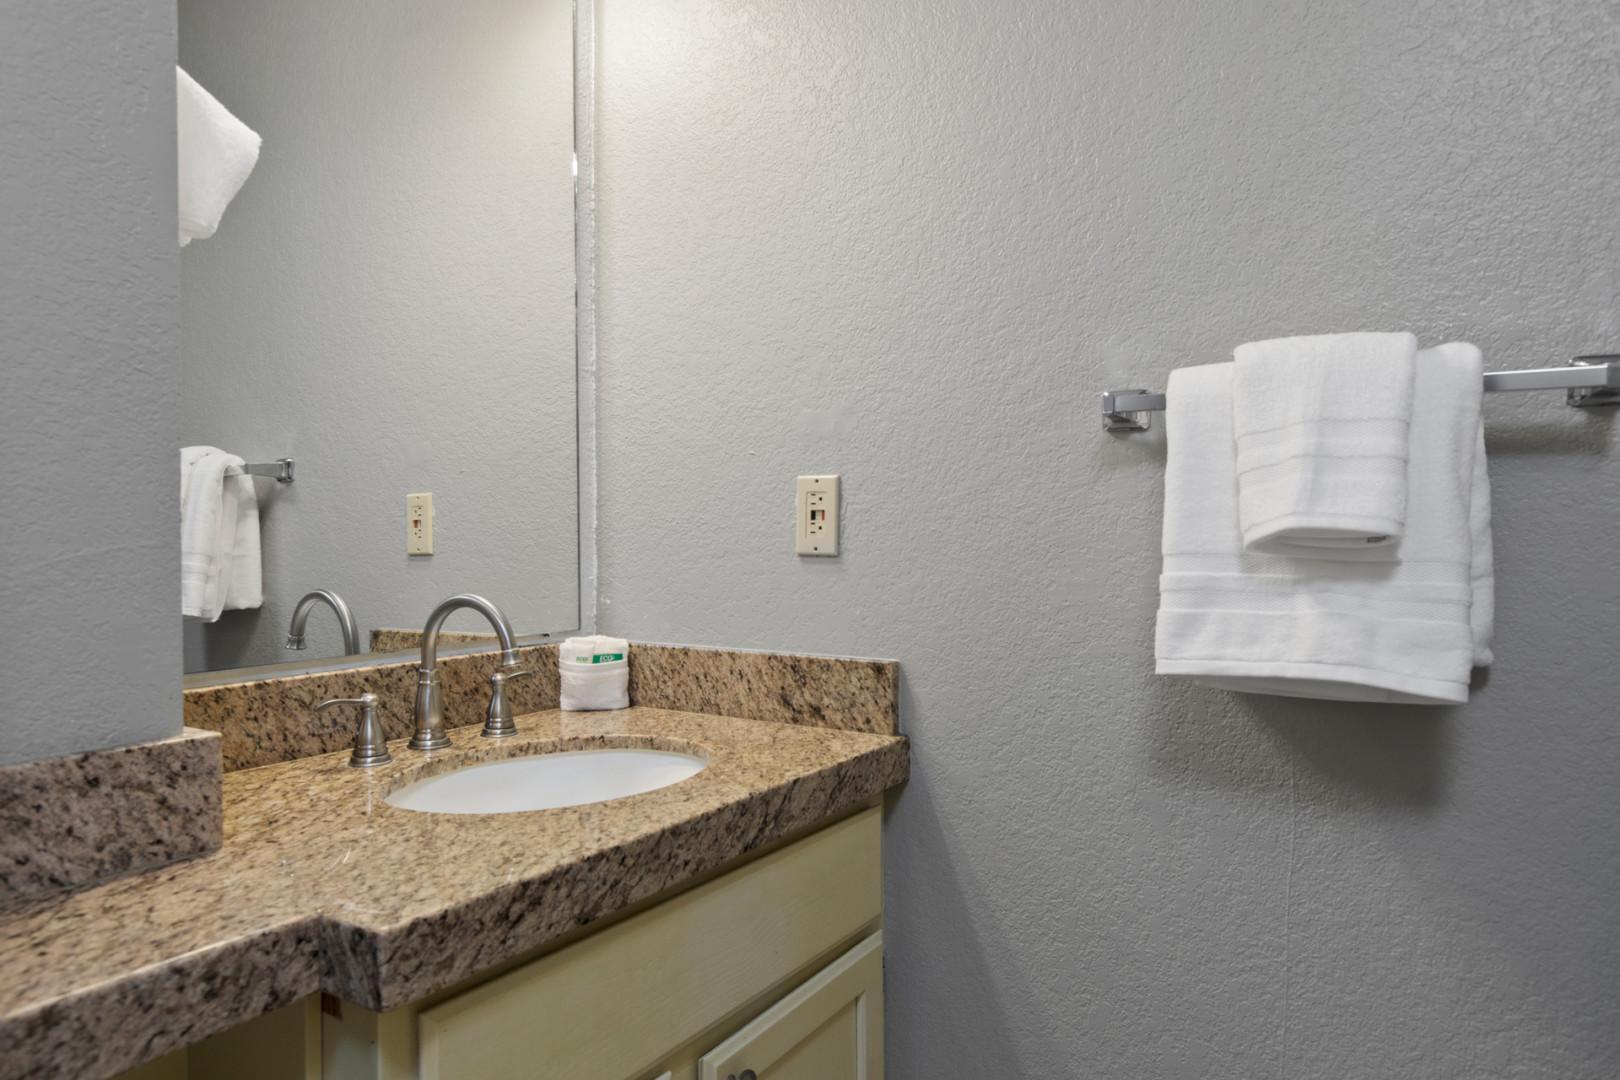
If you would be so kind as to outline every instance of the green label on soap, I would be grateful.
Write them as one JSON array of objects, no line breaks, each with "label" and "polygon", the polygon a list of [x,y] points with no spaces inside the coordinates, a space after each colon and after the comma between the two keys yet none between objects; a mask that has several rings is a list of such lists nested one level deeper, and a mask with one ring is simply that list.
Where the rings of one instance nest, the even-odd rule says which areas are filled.
[{"label": "green label on soap", "polygon": [[596,664],[600,663],[620,661],[624,659],[624,653],[599,653],[587,656],[583,655],[575,657],[575,662]]}]

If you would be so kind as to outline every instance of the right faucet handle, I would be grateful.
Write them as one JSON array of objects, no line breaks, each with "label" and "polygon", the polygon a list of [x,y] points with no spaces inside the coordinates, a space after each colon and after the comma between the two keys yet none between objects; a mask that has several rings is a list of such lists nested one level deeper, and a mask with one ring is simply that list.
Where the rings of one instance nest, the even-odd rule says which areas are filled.
[{"label": "right faucet handle", "polygon": [[491,693],[486,715],[486,721],[480,737],[495,739],[517,734],[510,703],[506,695],[506,684],[513,680],[534,675],[532,671],[519,669],[499,668],[491,675]]},{"label": "right faucet handle", "polygon": [[367,692],[353,698],[336,698],[323,701],[315,706],[315,711],[320,712],[337,705],[356,705],[361,707],[361,720],[357,730],[354,748],[348,763],[351,767],[368,768],[384,764],[392,760],[377,715],[378,695]]}]

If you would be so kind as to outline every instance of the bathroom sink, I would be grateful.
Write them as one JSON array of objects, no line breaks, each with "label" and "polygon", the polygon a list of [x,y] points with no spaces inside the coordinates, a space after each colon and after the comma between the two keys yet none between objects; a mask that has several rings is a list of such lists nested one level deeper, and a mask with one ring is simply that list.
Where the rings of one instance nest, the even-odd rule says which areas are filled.
[{"label": "bathroom sink", "polygon": [[494,814],[550,809],[606,801],[655,790],[683,781],[705,768],[706,760],[690,754],[650,749],[608,749],[556,752],[475,764],[411,783],[385,796],[387,804],[412,811],[454,814]]}]

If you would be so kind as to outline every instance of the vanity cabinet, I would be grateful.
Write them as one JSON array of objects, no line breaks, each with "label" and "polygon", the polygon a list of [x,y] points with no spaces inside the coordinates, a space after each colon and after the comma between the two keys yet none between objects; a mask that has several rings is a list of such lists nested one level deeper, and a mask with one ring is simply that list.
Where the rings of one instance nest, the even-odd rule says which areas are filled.
[{"label": "vanity cabinet", "polygon": [[565,945],[414,1005],[380,1013],[318,994],[197,1044],[167,1077],[194,1080],[453,1080],[542,1080],[733,1080],[851,1080],[880,1080],[882,1073],[882,976],[880,811],[873,807]]}]

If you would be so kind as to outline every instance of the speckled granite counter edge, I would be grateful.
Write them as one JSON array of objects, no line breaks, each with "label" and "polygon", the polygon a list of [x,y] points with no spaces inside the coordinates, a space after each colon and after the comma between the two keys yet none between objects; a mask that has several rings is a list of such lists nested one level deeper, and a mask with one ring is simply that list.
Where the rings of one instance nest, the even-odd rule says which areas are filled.
[{"label": "speckled granite counter edge", "polygon": [[[909,774],[909,751],[906,742],[898,740],[688,820],[602,851],[542,879],[520,882],[382,933],[327,919],[322,928],[323,990],[373,1009],[386,1010],[420,1000],[644,900],[673,891],[713,871],[741,861],[763,846],[817,829],[880,798],[885,791],[904,782]],[[626,864],[638,867],[635,876],[619,872]],[[581,881],[594,883],[581,899]]]},{"label": "speckled granite counter edge", "polygon": [[222,840],[221,739],[217,733],[186,728],[174,738],[0,766],[0,914],[27,903],[218,850]]},{"label": "speckled granite counter edge", "polygon": [[[221,1021],[219,1002],[228,999],[241,1022],[288,1004],[321,989],[321,918],[306,917],[181,957],[169,963],[144,969],[114,983],[5,1018],[5,1029],[0,1034],[0,1077],[110,1077],[228,1029],[233,1023]],[[110,1032],[139,1031],[137,1042],[110,1036]]]},{"label": "speckled granite counter edge", "polygon": [[632,641],[630,652],[630,700],[635,705],[886,735],[899,734],[899,664],[892,660],[849,658]]},{"label": "speckled granite counter edge", "polygon": [[[419,648],[423,631],[392,628],[374,628],[371,632],[370,648],[372,652],[391,652]],[[440,631],[439,638],[441,645],[487,643],[494,645],[497,639],[493,632],[461,631]]]},{"label": "speckled granite counter edge", "polygon": [[[357,720],[350,709],[316,713],[313,706],[327,698],[351,698],[368,691],[380,696],[378,714],[387,740],[402,739],[412,734],[417,660],[395,660],[375,665],[254,680],[185,690],[183,697],[184,719],[189,726],[220,732],[224,770],[232,771],[333,752],[352,746]],[[444,697],[447,728],[482,723],[488,697],[489,678],[499,664],[499,652],[494,650],[441,658],[438,665]],[[534,677],[513,682],[506,691],[516,714],[558,707],[557,646],[545,644],[519,648],[520,662]]]},{"label": "speckled granite counter edge", "polygon": [[[470,890],[464,897],[429,906],[398,922],[311,893],[313,911],[284,908],[284,914],[179,950],[162,962],[139,964],[6,1014],[0,1022],[0,1077],[105,1077],[161,1056],[320,989],[372,1008],[391,1008],[427,997],[534,952],[638,903],[675,894],[713,872],[724,872],[778,841],[796,839],[877,801],[910,774],[906,740],[884,736],[863,745],[848,744],[814,770],[794,772],[794,749],[775,765],[780,739],[751,735],[723,753],[739,756],[710,782],[719,788],[649,793],[639,805],[526,815],[512,825],[567,834],[604,812],[629,825],[618,842],[579,855],[543,874]],[[236,863],[214,866],[214,858],[177,865],[109,886],[118,893],[79,893],[71,910],[36,905],[30,918],[79,946],[86,916],[121,896],[136,897],[135,906],[159,903],[166,889],[206,902],[228,895],[205,883],[211,873],[239,889],[243,873],[269,872],[271,886],[286,872],[279,840],[269,839],[263,862],[237,848]],[[654,710],[596,714],[558,714],[522,718],[534,747],[555,743],[557,732],[537,730],[572,716],[591,726],[566,737],[569,743],[704,739],[705,718]],[[288,780],[354,797],[355,774],[329,760],[309,763],[307,774],[244,773],[237,795],[258,805],[237,804],[240,815],[310,813],[303,802],[285,803]],[[425,815],[396,823],[425,835],[488,826],[478,820]],[[682,814],[692,798],[702,804],[757,770],[763,759],[767,771],[786,770],[776,782],[726,795],[695,813]],[[480,748],[471,728],[451,732],[475,756],[523,752],[528,747]],[[636,816],[651,811],[675,816],[663,825],[638,824]],[[352,864],[363,881],[377,868]],[[324,816],[302,825],[328,831]],[[835,734],[832,739],[872,739],[866,734]],[[647,724],[675,734],[649,734]],[[416,775],[408,762],[400,775]]]},{"label": "speckled granite counter edge", "polygon": [[[680,711],[880,734],[899,734],[899,664],[894,661],[636,642],[630,648],[630,697],[632,704]],[[316,714],[313,706],[325,698],[353,697],[367,690],[380,695],[379,718],[389,740],[411,735],[416,661],[398,659],[373,665],[188,689],[183,698],[187,725],[221,732],[224,768],[229,771],[334,752],[352,744],[355,719],[345,709]],[[439,662],[448,727],[481,723],[498,653],[491,651],[442,658]],[[557,644],[542,644],[519,649],[522,662],[536,677],[511,684],[508,692],[517,713],[558,707]],[[395,644],[410,645],[412,632],[398,630]]]}]

